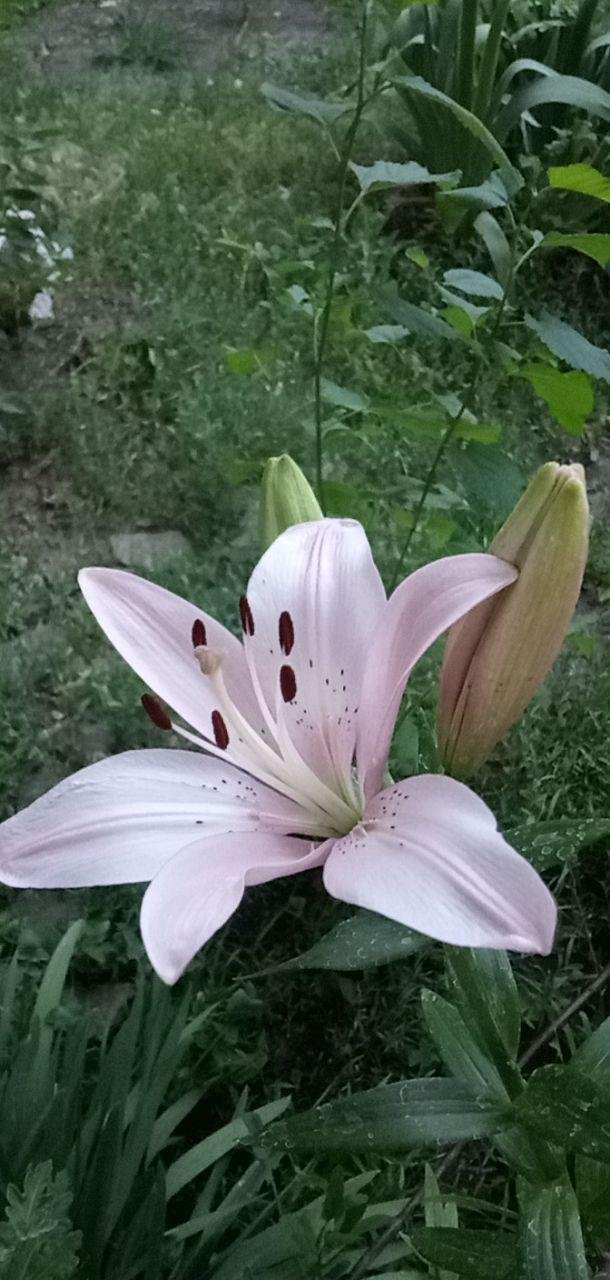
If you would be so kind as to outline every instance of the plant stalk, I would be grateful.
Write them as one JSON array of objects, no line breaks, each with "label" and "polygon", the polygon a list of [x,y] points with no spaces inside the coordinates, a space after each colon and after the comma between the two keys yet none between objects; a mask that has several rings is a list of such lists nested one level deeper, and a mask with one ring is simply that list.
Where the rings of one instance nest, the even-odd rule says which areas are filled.
[{"label": "plant stalk", "polygon": [[347,177],[353,147],[367,100],[365,96],[365,81],[369,0],[363,0],[359,44],[359,60],[356,101],[352,118],[340,153],[339,182],[333,233],[330,245],[324,304],[314,336],[314,412],[316,451],[316,485],[318,499],[323,512],[325,511],[323,459],[322,404],[321,388],[335,284],[339,264]]}]

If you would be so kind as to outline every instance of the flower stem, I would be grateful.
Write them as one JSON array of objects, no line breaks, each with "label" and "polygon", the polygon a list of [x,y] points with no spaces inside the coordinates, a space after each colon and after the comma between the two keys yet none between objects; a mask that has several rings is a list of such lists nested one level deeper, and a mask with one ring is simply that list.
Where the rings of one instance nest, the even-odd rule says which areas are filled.
[{"label": "flower stem", "polygon": [[330,244],[324,303],[314,334],[314,409],[316,452],[316,481],[317,495],[321,508],[325,512],[323,461],[322,402],[321,388],[335,285],[338,270],[343,229],[343,219],[347,178],[352,151],[363,113],[367,103],[365,95],[365,81],[369,0],[363,0],[359,34],[359,61],[356,100],[350,125],[345,137],[339,160],[338,190],[333,232]]}]

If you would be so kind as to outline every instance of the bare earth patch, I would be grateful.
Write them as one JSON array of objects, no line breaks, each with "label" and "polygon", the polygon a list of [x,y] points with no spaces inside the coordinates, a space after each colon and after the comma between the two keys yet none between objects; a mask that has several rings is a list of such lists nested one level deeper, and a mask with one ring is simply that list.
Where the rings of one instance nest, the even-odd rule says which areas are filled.
[{"label": "bare earth patch", "polygon": [[[317,50],[332,28],[324,0],[151,0],[150,4],[131,0],[73,0],[44,10],[23,28],[14,43],[31,72],[61,80],[76,78],[93,67],[102,67],[122,62],[139,63],[152,69],[213,70],[253,42],[285,50],[287,46],[304,46]],[[131,52],[125,57],[126,44]],[[164,55],[168,66],[163,68]]]}]

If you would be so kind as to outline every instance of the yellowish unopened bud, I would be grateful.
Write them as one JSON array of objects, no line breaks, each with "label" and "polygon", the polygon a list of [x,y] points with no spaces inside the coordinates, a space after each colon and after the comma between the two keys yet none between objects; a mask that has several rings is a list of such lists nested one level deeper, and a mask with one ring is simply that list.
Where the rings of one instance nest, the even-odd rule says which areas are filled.
[{"label": "yellowish unopened bud", "polygon": [[521,572],[515,584],[475,609],[450,630],[442,669],[439,711],[439,749],[447,771],[457,776],[467,776],[483,763],[525,709],[559,654],[579,597],[588,549],[589,512],[582,466],[547,463],[534,475],[525,493],[491,545],[490,552],[517,566]]},{"label": "yellowish unopened bud", "polygon": [[263,551],[283,532],[293,525],[323,518],[323,514],[312,489],[301,470],[288,454],[269,459],[264,469],[262,481],[261,518],[261,541]]}]

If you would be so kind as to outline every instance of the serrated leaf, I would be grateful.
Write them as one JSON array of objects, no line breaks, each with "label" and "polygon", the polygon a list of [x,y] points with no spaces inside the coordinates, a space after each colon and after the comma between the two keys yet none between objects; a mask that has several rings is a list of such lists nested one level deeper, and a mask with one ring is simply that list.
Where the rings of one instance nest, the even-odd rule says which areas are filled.
[{"label": "serrated leaf", "polygon": [[528,381],[538,396],[546,402],[550,411],[560,425],[571,434],[581,435],[586,421],[593,411],[595,402],[594,391],[589,375],[582,371],[563,372],[548,364],[540,362],[532,362],[519,368],[519,375]]},{"label": "serrated leaf", "polygon": [[429,939],[393,921],[366,910],[360,910],[357,914],[341,922],[303,954],[276,967],[273,971],[317,969],[343,971],[354,971],[374,968],[412,955],[429,945]]},{"label": "serrated leaf", "polygon": [[427,168],[413,161],[404,164],[384,161],[378,161],[371,165],[362,166],[350,161],[350,167],[356,176],[362,191],[366,193],[404,186],[447,183],[459,179],[459,171],[437,174],[430,173]]},{"label": "serrated leaf", "polygon": [[443,339],[451,341],[464,341],[463,337],[445,321],[432,313],[393,294],[387,294],[384,300],[384,308],[387,315],[398,323],[404,325],[413,333],[429,339]]},{"label": "serrated leaf", "polygon": [[551,167],[548,172],[549,181],[552,188],[572,191],[587,195],[606,202],[610,202],[610,177],[606,177],[596,168],[588,164],[571,164],[573,165]]},{"label": "serrated leaf", "polygon": [[445,1228],[423,1227],[412,1232],[411,1239],[416,1252],[432,1266],[451,1270],[460,1277],[466,1277],[470,1280],[517,1280],[517,1239],[505,1232],[488,1232],[462,1228]]},{"label": "serrated leaf", "polygon": [[589,1280],[589,1270],[586,1259],[576,1196],[566,1176],[564,1180],[548,1187],[535,1187],[525,1182],[520,1186],[520,1280]]},{"label": "serrated leaf", "polygon": [[260,89],[270,105],[276,110],[306,116],[323,125],[333,124],[344,115],[353,109],[353,104],[348,102],[343,103],[331,102],[308,95],[301,95],[275,85],[270,82],[265,82]]},{"label": "serrated leaf", "polygon": [[323,378],[321,382],[321,394],[324,401],[334,406],[361,413],[367,413],[370,407],[368,398],[360,393],[348,388],[343,387],[333,382]]},{"label": "serrated leaf", "polygon": [[548,349],[555,355],[573,368],[589,373],[593,377],[610,383],[610,353],[606,350],[596,346],[590,342],[578,331],[558,318],[544,312],[538,319],[526,314],[525,323],[533,330]]},{"label": "serrated leaf", "polygon": [[443,278],[447,285],[471,296],[490,298],[501,301],[504,296],[504,290],[497,280],[487,274],[474,270],[463,268],[456,268],[445,272]]},{"label": "serrated leaf", "polygon": [[370,341],[376,344],[387,344],[392,345],[397,343],[409,335],[410,330],[402,325],[382,325],[372,327],[364,332]]},{"label": "serrated leaf", "polygon": [[272,1151],[296,1149],[314,1151],[360,1152],[365,1151],[402,1152],[416,1147],[489,1135],[498,1132],[509,1123],[510,1112],[507,1108],[473,1098],[468,1090],[456,1081],[439,1078],[428,1078],[381,1086],[319,1107],[273,1126],[262,1138],[263,1147]]}]

